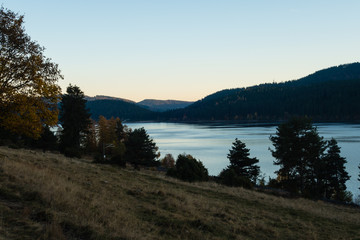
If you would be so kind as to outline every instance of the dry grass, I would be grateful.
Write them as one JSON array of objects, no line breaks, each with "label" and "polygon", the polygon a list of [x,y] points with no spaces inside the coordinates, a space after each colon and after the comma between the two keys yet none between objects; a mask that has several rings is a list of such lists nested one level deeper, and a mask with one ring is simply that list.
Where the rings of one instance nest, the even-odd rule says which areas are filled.
[{"label": "dry grass", "polygon": [[190,184],[171,179],[157,172],[120,169],[110,166],[92,164],[86,159],[76,160],[66,158],[60,155],[26,150],[16,150],[0,147],[0,239],[208,239],[355,239],[360,236],[360,209],[301,199],[287,199],[239,188],[230,188],[211,183],[202,183]]}]

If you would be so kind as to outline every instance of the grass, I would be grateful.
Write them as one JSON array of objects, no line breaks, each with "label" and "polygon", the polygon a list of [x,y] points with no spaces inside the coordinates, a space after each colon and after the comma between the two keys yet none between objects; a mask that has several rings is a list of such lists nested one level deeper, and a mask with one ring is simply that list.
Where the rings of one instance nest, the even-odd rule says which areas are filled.
[{"label": "grass", "polygon": [[303,199],[288,199],[240,188],[231,188],[211,183],[186,183],[169,178],[158,172],[146,171],[135,171],[131,169],[122,169],[111,166],[92,164],[90,159],[70,159],[58,154],[44,153],[37,151],[0,147],[0,239],[152,239],[360,239],[360,209],[356,208]]}]

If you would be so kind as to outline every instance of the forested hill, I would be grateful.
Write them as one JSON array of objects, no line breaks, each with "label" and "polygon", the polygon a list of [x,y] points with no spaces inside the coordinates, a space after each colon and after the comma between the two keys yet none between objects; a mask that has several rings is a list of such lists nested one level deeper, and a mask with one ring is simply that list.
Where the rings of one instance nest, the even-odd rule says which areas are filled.
[{"label": "forested hill", "polygon": [[208,96],[184,109],[166,112],[163,116],[164,119],[191,121],[206,120],[259,120],[264,121],[283,120],[295,115],[306,115],[310,117],[315,121],[349,121],[360,120],[360,63],[353,63],[321,70],[298,80],[281,83],[263,84],[251,87],[223,90]]},{"label": "forested hill", "polygon": [[150,99],[146,99],[142,101],[137,103],[140,106],[148,109],[152,111],[158,112],[162,112],[175,109],[184,108],[192,104],[193,102],[184,101],[174,100],[160,100]]},{"label": "forested hill", "polygon": [[109,119],[112,117],[118,117],[122,120],[130,120],[134,121],[149,120],[153,120],[158,117],[156,117],[156,113],[149,110],[143,108],[134,103],[128,102],[128,101],[104,99],[105,100],[96,100],[87,102],[87,106],[90,110],[91,116],[93,119],[97,120],[100,115],[101,115]]}]

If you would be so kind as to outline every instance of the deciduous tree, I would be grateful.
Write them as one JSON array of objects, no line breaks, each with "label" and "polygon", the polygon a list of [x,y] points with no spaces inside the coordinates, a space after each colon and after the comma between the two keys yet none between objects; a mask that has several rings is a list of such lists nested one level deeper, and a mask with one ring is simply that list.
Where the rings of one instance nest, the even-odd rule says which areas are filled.
[{"label": "deciduous tree", "polygon": [[58,65],[54,63],[43,55],[44,48],[30,38],[26,33],[23,25],[24,21],[24,16],[16,14],[10,10],[1,7],[0,10],[0,106],[0,126],[17,134],[35,138],[40,137],[44,125],[52,126],[56,124],[58,119],[58,112],[57,105],[60,94],[60,88],[57,84],[57,81],[62,78]]}]

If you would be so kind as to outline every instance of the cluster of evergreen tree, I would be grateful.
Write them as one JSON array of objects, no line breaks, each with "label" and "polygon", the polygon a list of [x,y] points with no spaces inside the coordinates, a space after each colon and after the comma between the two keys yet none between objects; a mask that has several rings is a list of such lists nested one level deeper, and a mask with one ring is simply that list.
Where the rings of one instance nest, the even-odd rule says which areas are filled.
[{"label": "cluster of evergreen tree", "polygon": [[354,64],[343,65],[322,70],[299,80],[280,83],[263,84],[253,87],[224,90],[208,96],[202,100],[198,101],[186,108],[163,113],[162,118],[166,120],[190,121],[205,120],[220,120],[249,121],[253,120],[270,121],[285,120],[289,119],[293,116],[306,116],[310,117],[315,121],[349,121],[360,120],[360,108],[358,107],[360,103],[360,63],[352,63]]},{"label": "cluster of evergreen tree", "polygon": [[144,128],[132,130],[123,125],[119,118],[112,118],[108,120],[104,116],[100,116],[98,122],[91,121],[89,111],[86,107],[86,102],[85,97],[78,87],[74,86],[69,86],[67,90],[67,94],[63,96],[60,106],[60,122],[63,128],[60,137],[60,150],[70,157],[79,157],[84,150],[88,154],[93,154],[97,162],[104,163],[113,163],[123,166],[128,162],[132,164],[136,167],[140,165],[147,166],[155,166],[159,165],[158,157],[159,157],[158,149],[155,143],[149,136]]},{"label": "cluster of evergreen tree", "polygon": [[350,178],[345,169],[346,159],[340,156],[340,149],[335,138],[325,142],[319,135],[316,128],[312,124],[310,119],[306,118],[292,118],[294,119],[280,125],[277,129],[276,135],[270,137],[274,147],[272,154],[275,159],[274,164],[281,168],[277,171],[278,177],[275,185],[290,192],[313,198],[324,198],[345,201],[349,199],[349,194],[346,190],[346,181]]}]

